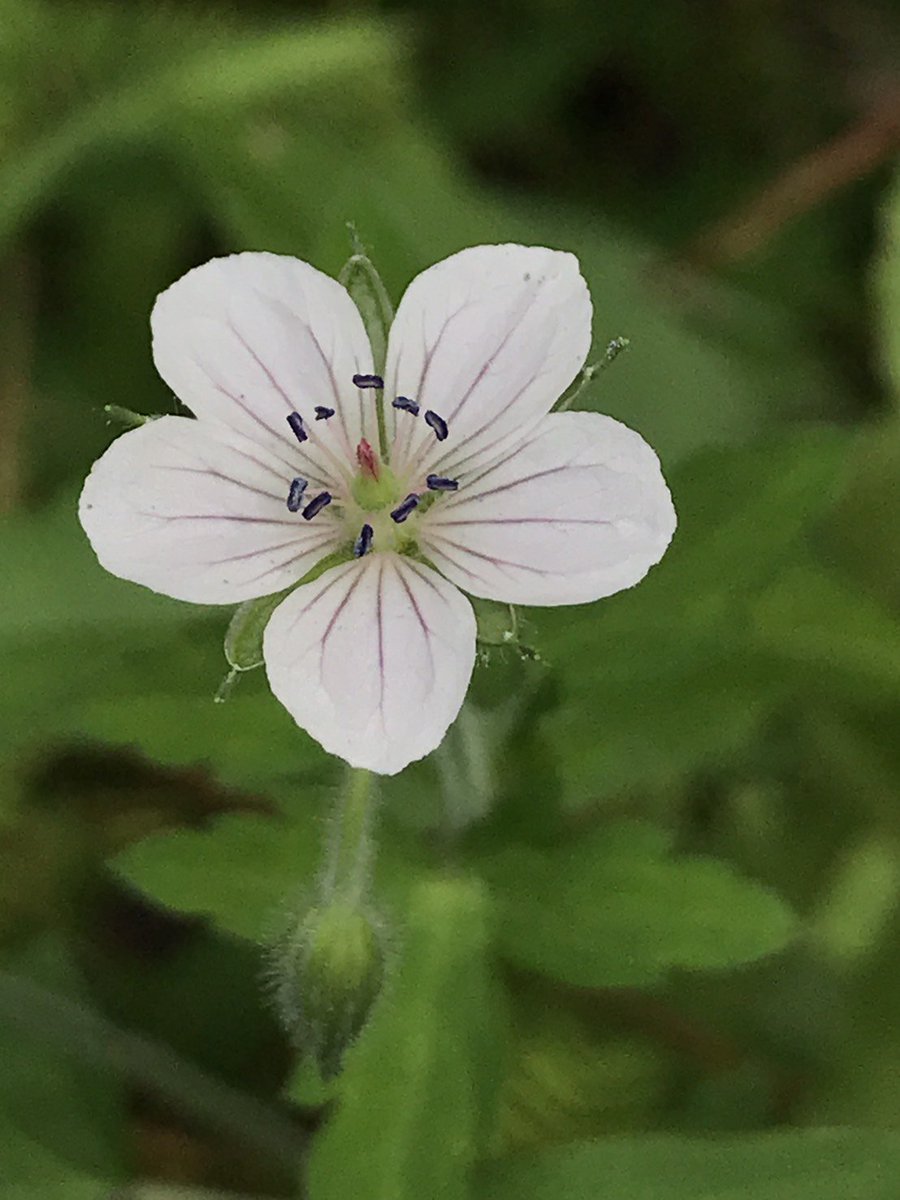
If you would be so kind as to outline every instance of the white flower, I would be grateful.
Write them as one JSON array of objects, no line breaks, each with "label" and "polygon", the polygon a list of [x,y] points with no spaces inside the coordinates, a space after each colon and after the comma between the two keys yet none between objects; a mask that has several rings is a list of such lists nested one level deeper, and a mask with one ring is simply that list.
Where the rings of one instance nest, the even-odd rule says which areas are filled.
[{"label": "white flower", "polygon": [[[383,393],[376,389],[370,346],[357,308],[341,285],[302,261],[266,253],[244,253],[212,261],[190,272],[158,297],[152,316],[154,359],[162,377],[196,417],[163,416],[119,437],[94,466],[81,496],[80,518],[101,564],[114,574],[176,598],[206,604],[233,604],[289,588],[328,555],[344,553],[346,560],[291,591],[276,609],[265,631],[264,656],[271,689],[300,725],[326,749],[356,766],[391,775],[436,748],[462,705],[475,659],[475,617],[463,593],[519,604],[560,605],[592,601],[636,584],[663,554],[676,526],[673,506],[655,454],[636,433],[608,417],[584,412],[549,413],[583,364],[592,341],[590,296],[573,255],[537,247],[497,245],[466,249],[418,275],[404,295],[390,333]],[[382,397],[387,447],[380,444],[377,406]]]}]

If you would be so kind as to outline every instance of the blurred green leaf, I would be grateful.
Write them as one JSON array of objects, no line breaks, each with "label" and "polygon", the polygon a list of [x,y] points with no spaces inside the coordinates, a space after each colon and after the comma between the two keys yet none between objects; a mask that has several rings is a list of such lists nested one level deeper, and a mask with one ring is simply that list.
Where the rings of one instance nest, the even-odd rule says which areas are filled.
[{"label": "blurred green leaf", "polygon": [[307,783],[333,779],[338,766],[306,733],[300,730],[283,707],[270,694],[263,681],[240,680],[233,695],[223,704],[214,704],[211,695],[197,698],[181,695],[141,695],[113,701],[97,700],[72,711],[68,732],[110,744],[133,747],[157,763],[173,766],[199,766],[209,768],[219,783],[229,787],[268,790],[303,789]]},{"label": "blurred green leaf", "polygon": [[23,975],[58,993],[83,1002],[85,997],[82,981],[64,951],[54,941],[37,942],[8,966],[15,976],[0,972],[0,1003],[4,1012],[0,1028],[0,1056],[4,1065],[0,1077],[0,1140],[3,1163],[3,1195],[19,1200],[100,1200],[108,1194],[110,1186],[124,1177],[124,1101],[118,1087],[106,1074],[69,1059],[59,1049],[59,1036],[50,1037],[26,1018],[14,1020],[8,1003],[16,993],[4,986],[5,979]]},{"label": "blurred green leaf", "polygon": [[[214,827],[202,832],[184,831],[151,837],[121,855],[114,864],[131,882],[165,904],[184,911],[210,915],[227,931],[256,940],[274,930],[275,919],[305,905],[322,863],[328,831],[328,812],[336,794],[326,787],[299,783],[278,788],[286,813],[273,818],[225,816],[217,820]],[[419,869],[406,839],[394,828],[380,836],[376,868],[376,895],[387,903],[389,916],[394,906],[402,913],[409,889]]]},{"label": "blurred green leaf", "polygon": [[651,826],[624,822],[587,831],[549,850],[513,847],[485,863],[486,875],[495,888],[501,915],[500,947],[514,962],[578,986],[595,987],[646,986],[660,981],[671,968],[717,969],[744,963],[781,950],[796,931],[795,920],[783,902],[769,890],[740,876],[725,862],[691,856],[671,856],[671,838],[665,831]]},{"label": "blurred green leaf", "polygon": [[616,1138],[547,1151],[538,1157],[494,1163],[483,1171],[476,1196],[485,1200],[651,1200],[848,1200],[896,1200],[900,1157],[900,1135],[888,1132],[834,1129],[711,1140],[693,1140],[671,1137]]},{"label": "blurred green leaf", "polygon": [[879,699],[890,701],[900,695],[900,623],[878,601],[850,581],[845,580],[803,556],[760,599],[753,616],[757,641],[805,674],[809,685],[839,691],[841,695],[862,697],[870,703]]},{"label": "blurred green leaf", "polygon": [[534,613],[536,645],[561,678],[561,704],[547,714],[544,729],[558,756],[568,804],[576,808],[625,790],[662,784],[685,772],[717,764],[746,745],[766,718],[796,686],[789,669],[753,631],[752,616],[755,599],[796,559],[809,529],[829,506],[842,475],[847,440],[840,432],[824,429],[798,438],[742,449],[708,450],[673,471],[670,482],[680,523],[674,541],[662,562],[636,588],[591,606]]},{"label": "blurred green leaf", "polygon": [[291,824],[281,820],[246,817],[222,817],[211,830],[203,832],[185,831],[148,838],[116,860],[116,867],[131,882],[167,906],[212,917],[224,929],[244,937],[258,940],[279,909],[311,885],[319,865],[321,801],[311,802],[307,818]]},{"label": "blurred green leaf", "polygon": [[486,895],[476,881],[447,877],[424,881],[411,891],[402,939],[402,962],[357,1048],[348,1057],[337,1110],[316,1142],[309,1170],[310,1194],[318,1200],[419,1200],[423,1197],[459,1200],[469,1195],[468,1174],[472,1163],[491,1135],[493,1093],[497,1082],[497,1014],[488,974],[489,927]]},{"label": "blurred green leaf", "polygon": [[[137,142],[151,144],[185,119],[199,114],[235,112],[253,104],[390,69],[391,46],[381,27],[357,20],[314,23],[261,32],[245,25],[222,26],[213,36],[196,23],[133,19],[124,25],[103,17],[103,9],[73,12],[69,26],[47,13],[47,6],[32,1],[47,40],[28,37],[28,20],[17,23],[13,32],[21,38],[13,44],[19,71],[30,55],[37,73],[46,72],[55,59],[60,42],[97,51],[78,64],[93,86],[76,94],[80,102],[49,112],[37,134],[21,133],[18,151],[0,163],[0,242],[6,240],[52,193],[66,175],[92,155]],[[131,72],[107,71],[117,33],[138,49]],[[86,38],[80,23],[88,20],[97,41]]]}]

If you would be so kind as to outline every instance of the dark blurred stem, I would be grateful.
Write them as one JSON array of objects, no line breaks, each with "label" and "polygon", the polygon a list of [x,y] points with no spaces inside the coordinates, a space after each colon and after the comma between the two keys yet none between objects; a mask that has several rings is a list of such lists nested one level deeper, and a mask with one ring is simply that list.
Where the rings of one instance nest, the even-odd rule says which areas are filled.
[{"label": "dark blurred stem", "polygon": [[183,1060],[166,1047],[120,1029],[81,1006],[18,975],[0,970],[0,1023],[20,1029],[29,1036],[58,1046],[60,1050],[96,1067],[105,1067],[133,1084],[171,1100],[180,1112],[227,1135],[294,1170],[304,1147],[303,1137],[285,1117],[247,1096],[210,1077]]},{"label": "dark blurred stem", "polygon": [[875,103],[850,127],[790,165],[743,206],[700,233],[676,257],[679,262],[705,268],[722,266],[739,261],[765,246],[792,220],[822,203],[837,191],[872,172],[875,168],[892,158],[900,145],[900,93],[895,90]]},{"label": "dark blurred stem", "polygon": [[12,246],[0,260],[0,515],[11,512],[20,505],[23,489],[23,443],[34,335],[34,306],[35,294],[32,257],[23,246]]}]

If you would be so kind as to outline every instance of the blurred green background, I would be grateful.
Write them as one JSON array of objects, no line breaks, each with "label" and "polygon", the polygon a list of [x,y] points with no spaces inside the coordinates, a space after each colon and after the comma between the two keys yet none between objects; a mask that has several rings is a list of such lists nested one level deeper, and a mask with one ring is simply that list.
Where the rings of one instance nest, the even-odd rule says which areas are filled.
[{"label": "blurred green background", "polygon": [[[900,1198],[900,483],[900,191],[892,178],[900,140],[900,15],[891,0],[501,0],[221,4],[0,0],[0,1196],[5,1200],[187,1200],[206,1195],[308,1195],[313,1200],[795,1200]],[[337,274],[353,221],[396,299],[415,272],[469,243],[514,240],[569,249],[579,256],[595,302],[595,355],[617,334],[632,346],[579,401],[633,424],[660,452],[681,520],[674,548],[641,587],[598,605],[523,614],[540,663],[485,648],[469,702],[441,750],[382,788],[376,901],[392,931],[394,969],[386,994],[339,1080],[325,1088],[279,1027],[265,998],[262,940],[274,916],[305,903],[342,772],[286,717],[255,672],[217,707],[226,613],[182,606],[103,575],[73,515],[80,480],[114,434],[102,406],[165,412],[172,400],[150,364],[148,314],[155,294],[190,266],[236,248],[286,251]]]}]

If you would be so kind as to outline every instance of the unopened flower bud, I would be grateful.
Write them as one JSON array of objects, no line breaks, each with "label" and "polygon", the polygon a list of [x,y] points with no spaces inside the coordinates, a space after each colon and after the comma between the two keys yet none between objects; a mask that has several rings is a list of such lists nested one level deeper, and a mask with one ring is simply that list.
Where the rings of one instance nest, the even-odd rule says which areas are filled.
[{"label": "unopened flower bud", "polygon": [[393,309],[381,277],[356,236],[352,230],[355,251],[340,272],[339,280],[348,292],[359,310],[371,344],[374,363],[377,371],[383,370],[386,358],[388,333],[393,319]]},{"label": "unopened flower bud", "polygon": [[277,939],[272,949],[272,978],[275,1004],[282,1021],[298,1048],[313,1057],[324,1080],[334,1078],[341,1070],[344,1057],[366,1025],[383,986],[387,965],[387,940],[383,923],[373,912],[337,898],[330,903],[313,907]]},{"label": "unopened flower bud", "polygon": [[241,603],[234,612],[227,630],[224,643],[224,653],[230,669],[215,697],[218,702],[224,702],[229,696],[236,677],[242,672],[254,669],[263,664],[263,636],[270,617],[287,592],[284,591]]}]

